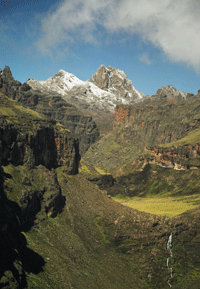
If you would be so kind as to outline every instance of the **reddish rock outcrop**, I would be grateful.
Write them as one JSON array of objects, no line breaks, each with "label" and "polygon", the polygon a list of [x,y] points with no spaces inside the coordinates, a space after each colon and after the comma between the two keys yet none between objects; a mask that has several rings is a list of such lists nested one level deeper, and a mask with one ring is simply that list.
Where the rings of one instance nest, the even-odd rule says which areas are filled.
[{"label": "reddish rock outcrop", "polygon": [[130,123],[131,119],[133,122],[134,118],[134,115],[128,107],[127,109],[122,107],[123,106],[117,106],[115,112],[115,121],[117,124],[121,124]]},{"label": "reddish rock outcrop", "polygon": [[148,158],[144,158],[146,162],[147,163],[160,165],[164,167],[173,168],[179,170],[184,169],[182,170],[189,169],[196,169],[200,167],[200,147],[199,149],[200,144],[196,143],[195,145],[189,144],[183,146],[177,147],[171,147],[165,148],[159,147],[153,146],[155,147],[145,148],[145,149],[152,157]]},{"label": "reddish rock outcrop", "polygon": [[76,174],[78,171],[78,167],[80,158],[78,145],[78,141],[69,133],[61,133],[52,126],[47,126],[41,127],[35,134],[21,133],[20,129],[10,124],[4,124],[4,127],[1,126],[0,131],[0,146],[2,153],[0,158],[3,165],[10,163],[14,165],[21,165],[26,164],[29,166],[36,166],[41,164],[50,169],[59,166],[66,166],[66,171],[70,174]]},{"label": "reddish rock outcrop", "polygon": [[116,106],[115,114],[112,128],[116,130],[116,141],[120,143],[120,144],[127,143],[135,145],[142,150],[146,147],[155,146],[159,146],[160,144],[164,144],[174,142],[186,136],[191,131],[200,126],[200,119],[198,113],[200,106],[200,98],[194,98],[196,99],[171,104],[159,105],[161,104],[153,105],[143,105],[140,103],[133,105],[120,105]]}]

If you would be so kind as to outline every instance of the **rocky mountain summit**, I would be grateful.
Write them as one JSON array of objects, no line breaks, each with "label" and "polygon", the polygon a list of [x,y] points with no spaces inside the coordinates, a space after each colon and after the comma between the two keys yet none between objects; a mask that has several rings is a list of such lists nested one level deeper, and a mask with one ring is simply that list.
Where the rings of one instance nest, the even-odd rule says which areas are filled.
[{"label": "rocky mountain summit", "polygon": [[187,101],[196,97],[200,96],[200,89],[197,94],[197,95],[192,94],[194,93],[188,93],[180,91],[171,85],[167,85],[167,86],[164,87],[164,86],[158,89],[155,95],[146,95],[142,100],[142,102],[138,102],[139,105],[145,105],[149,104],[151,105],[156,104],[154,105],[172,104],[178,102]]},{"label": "rocky mountain summit", "polygon": [[38,89],[44,93],[53,94],[57,93],[66,101],[71,104],[76,106],[81,112],[92,116],[95,121],[99,123],[99,129],[102,131],[112,128],[111,124],[111,118],[117,104],[133,104],[143,98],[143,94],[138,92],[133,86],[131,81],[128,78],[123,71],[113,68],[110,66],[107,68],[102,64],[97,71],[89,80],[85,81],[78,79],[75,75],[62,70],[60,70],[53,76],[44,81],[38,81],[33,78],[30,78],[25,82],[34,89]]},{"label": "rocky mountain summit", "polygon": [[99,132],[95,122],[93,121],[91,116],[87,116],[71,104],[67,103],[58,93],[54,92],[55,93],[50,95],[37,90],[32,90],[30,86],[26,83],[22,84],[18,81],[14,80],[11,72],[8,66],[4,68],[3,73],[1,70],[0,79],[0,91],[12,99],[17,101],[24,106],[43,114],[54,119],[58,121],[71,131],[75,136],[79,138],[80,149],[80,153],[83,154],[89,147],[93,142],[97,140],[99,136]]},{"label": "rocky mountain summit", "polygon": [[115,106],[114,103],[113,95],[100,89],[92,83],[82,81],[74,75],[64,71],[65,70],[59,70],[54,76],[44,81],[38,81],[32,78],[27,80],[26,83],[32,87],[33,89],[37,89],[45,93],[51,94],[55,92],[61,95],[63,99],[72,104],[80,108],[85,109],[92,108],[96,109],[101,110],[113,111]]},{"label": "rocky mountain summit", "polygon": [[105,65],[101,65],[98,69],[96,73],[87,81],[89,81],[93,83],[102,90],[107,91],[115,95],[117,99],[118,104],[121,103],[130,103],[128,104],[134,103],[140,100],[144,97],[144,93],[139,93],[137,89],[135,89],[131,82],[123,71],[109,66],[106,69]]},{"label": "rocky mountain summit", "polygon": [[[159,96],[164,98],[165,97],[172,98],[176,97],[185,99],[186,97],[187,99],[188,93],[182,92],[175,88],[171,85],[167,85],[166,87],[161,87],[161,88],[157,90],[157,95],[159,95]],[[191,95],[193,95],[192,93]]]}]

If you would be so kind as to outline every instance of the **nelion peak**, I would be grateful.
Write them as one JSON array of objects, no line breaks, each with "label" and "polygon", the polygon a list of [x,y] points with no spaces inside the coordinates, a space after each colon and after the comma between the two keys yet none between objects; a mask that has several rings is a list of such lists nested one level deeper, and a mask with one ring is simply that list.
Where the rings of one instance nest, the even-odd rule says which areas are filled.
[{"label": "nelion peak", "polygon": [[135,89],[131,82],[123,71],[109,66],[106,69],[105,65],[101,65],[97,71],[89,80],[89,81],[93,83],[100,88],[105,91],[107,91],[113,94],[117,97],[117,101],[125,104],[132,103],[136,102],[144,97],[144,93],[139,93],[137,89]]}]

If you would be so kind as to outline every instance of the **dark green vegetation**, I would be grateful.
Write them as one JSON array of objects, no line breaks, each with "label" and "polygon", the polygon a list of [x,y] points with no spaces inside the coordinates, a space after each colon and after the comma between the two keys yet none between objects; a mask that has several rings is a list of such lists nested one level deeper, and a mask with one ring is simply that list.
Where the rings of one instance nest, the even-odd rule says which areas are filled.
[{"label": "dark green vegetation", "polygon": [[33,191],[39,191],[42,187],[46,187],[46,194],[50,196],[53,184],[51,180],[53,174],[44,167],[40,166],[28,171],[22,166],[16,166],[9,165],[4,168],[4,188],[6,195],[6,208],[10,212],[7,216],[7,237],[11,242],[8,253],[9,261],[1,265],[2,277],[0,283],[4,288],[50,288],[168,288],[167,282],[169,271],[166,265],[166,244],[172,230],[173,236],[173,246],[172,251],[174,257],[171,261],[174,277],[172,281],[173,288],[198,288],[200,265],[198,251],[200,238],[199,231],[200,208],[185,213],[175,218],[167,219],[164,224],[164,217],[159,217],[155,215],[140,212],[117,203],[110,199],[97,187],[85,179],[85,173],[69,176],[64,172],[62,167],[57,168],[55,172],[58,187],[61,189],[62,195],[65,199],[64,206],[60,207],[61,213],[50,218],[45,211],[45,200],[41,201],[41,211],[35,211],[34,222],[31,228],[15,226],[15,235],[10,227],[12,219],[17,217],[21,222],[26,219],[26,214],[22,214],[25,204],[22,200],[25,192],[29,192],[29,181]]}]

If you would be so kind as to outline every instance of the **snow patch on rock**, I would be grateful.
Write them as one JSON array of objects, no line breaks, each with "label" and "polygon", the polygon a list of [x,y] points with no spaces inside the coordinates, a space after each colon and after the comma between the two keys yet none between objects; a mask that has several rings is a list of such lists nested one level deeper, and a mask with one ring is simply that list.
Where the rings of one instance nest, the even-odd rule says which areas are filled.
[{"label": "snow patch on rock", "polygon": [[133,104],[144,97],[133,87],[132,82],[128,78],[123,71],[113,68],[110,66],[106,69],[104,65],[101,65],[99,69],[100,73],[98,76],[100,82],[104,83],[104,82],[108,80],[107,89],[99,87],[94,81],[86,80],[88,81],[83,81],[78,78],[73,74],[65,71],[61,69],[51,77],[46,80],[38,81],[33,78],[26,81],[33,89],[37,89],[48,93],[55,92],[61,95],[68,102],[76,100],[78,106],[79,102],[83,105],[84,103],[88,105],[92,108],[114,112],[116,105],[121,104]]}]

